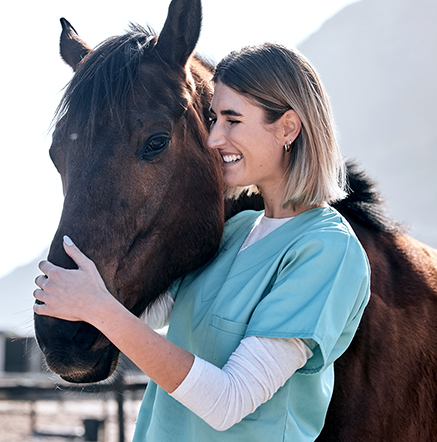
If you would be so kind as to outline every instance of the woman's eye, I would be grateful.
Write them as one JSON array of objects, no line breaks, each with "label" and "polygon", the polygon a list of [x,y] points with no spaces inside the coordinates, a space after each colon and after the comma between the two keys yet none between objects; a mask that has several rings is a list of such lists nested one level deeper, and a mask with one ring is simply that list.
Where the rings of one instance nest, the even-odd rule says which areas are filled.
[{"label": "woman's eye", "polygon": [[229,119],[227,120],[230,125],[232,125],[240,123],[241,122],[237,120],[233,120]]},{"label": "woman's eye", "polygon": [[170,142],[170,137],[163,135],[159,135],[152,137],[148,140],[140,154],[140,160],[150,160],[154,158],[165,150],[168,146]]}]

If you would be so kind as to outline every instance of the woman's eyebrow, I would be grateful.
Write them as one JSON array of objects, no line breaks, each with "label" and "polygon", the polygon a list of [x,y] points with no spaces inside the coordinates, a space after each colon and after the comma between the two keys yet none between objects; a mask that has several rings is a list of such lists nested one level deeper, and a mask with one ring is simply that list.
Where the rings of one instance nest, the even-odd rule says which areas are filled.
[{"label": "woman's eyebrow", "polygon": [[[242,117],[243,115],[231,109],[227,110],[224,110],[220,111],[220,114],[224,116],[229,116]],[[216,114],[214,110],[211,107],[209,112],[215,115]]]}]

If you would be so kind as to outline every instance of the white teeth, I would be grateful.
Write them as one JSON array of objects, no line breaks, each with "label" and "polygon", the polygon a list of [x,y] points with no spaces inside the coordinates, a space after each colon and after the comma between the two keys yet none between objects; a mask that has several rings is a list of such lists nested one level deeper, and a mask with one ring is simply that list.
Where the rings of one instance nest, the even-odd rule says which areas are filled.
[{"label": "white teeth", "polygon": [[228,163],[235,162],[241,159],[242,157],[242,155],[223,155],[223,159],[225,163]]}]

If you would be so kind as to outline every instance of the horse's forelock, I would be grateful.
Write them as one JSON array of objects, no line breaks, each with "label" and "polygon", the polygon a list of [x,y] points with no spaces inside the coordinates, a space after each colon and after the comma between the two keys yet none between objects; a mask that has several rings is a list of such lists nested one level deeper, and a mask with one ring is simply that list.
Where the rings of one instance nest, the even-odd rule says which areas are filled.
[{"label": "horse's forelock", "polygon": [[93,50],[79,66],[76,73],[68,85],[55,115],[55,121],[59,122],[62,117],[64,128],[76,131],[81,127],[90,142],[95,133],[98,123],[98,119],[104,114],[109,115],[113,122],[122,127],[125,120],[126,101],[133,90],[139,67],[145,55],[147,50],[151,48],[157,37],[151,29],[146,29],[138,25],[130,24],[130,31],[123,35],[107,39]]}]

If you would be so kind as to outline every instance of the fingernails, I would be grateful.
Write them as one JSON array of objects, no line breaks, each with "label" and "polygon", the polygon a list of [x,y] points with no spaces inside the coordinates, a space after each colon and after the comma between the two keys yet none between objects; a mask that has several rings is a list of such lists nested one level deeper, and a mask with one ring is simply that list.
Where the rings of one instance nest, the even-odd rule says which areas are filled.
[{"label": "fingernails", "polygon": [[64,243],[68,246],[70,246],[74,245],[74,244],[70,237],[66,235],[64,235],[63,238]]}]

